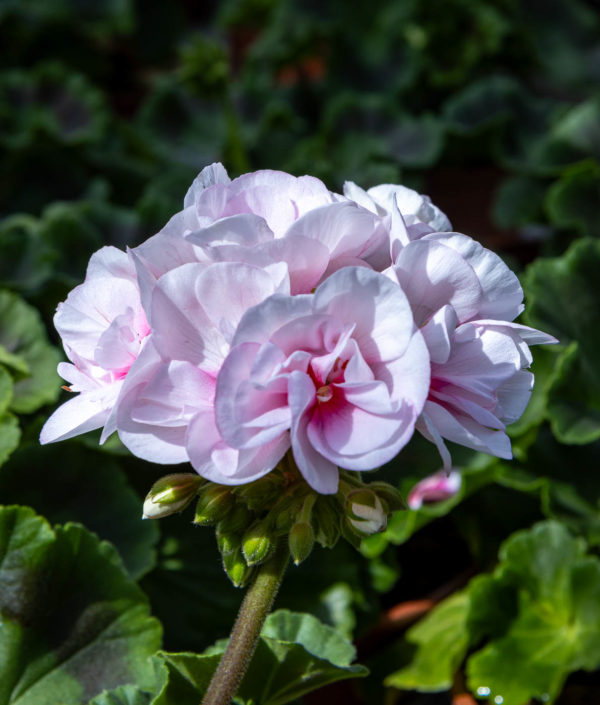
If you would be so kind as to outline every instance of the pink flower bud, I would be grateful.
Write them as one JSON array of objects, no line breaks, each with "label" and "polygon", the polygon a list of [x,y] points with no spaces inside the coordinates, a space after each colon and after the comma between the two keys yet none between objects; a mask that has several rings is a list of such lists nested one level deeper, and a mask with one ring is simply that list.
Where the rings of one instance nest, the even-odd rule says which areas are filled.
[{"label": "pink flower bud", "polygon": [[410,509],[416,510],[421,508],[423,504],[431,504],[443,501],[452,497],[459,491],[462,483],[462,477],[460,473],[453,469],[449,474],[444,471],[440,471],[425,478],[413,487],[408,496],[407,502]]}]

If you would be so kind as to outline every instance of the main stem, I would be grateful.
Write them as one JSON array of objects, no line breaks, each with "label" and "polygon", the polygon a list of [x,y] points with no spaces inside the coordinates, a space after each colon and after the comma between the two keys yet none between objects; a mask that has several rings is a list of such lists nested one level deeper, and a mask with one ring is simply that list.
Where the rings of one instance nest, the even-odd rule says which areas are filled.
[{"label": "main stem", "polygon": [[223,656],[206,692],[202,705],[229,705],[236,692],[253,656],[263,624],[270,611],[289,560],[289,552],[286,543],[280,540],[272,557],[259,567],[258,571],[244,598],[231,634],[228,646]]}]

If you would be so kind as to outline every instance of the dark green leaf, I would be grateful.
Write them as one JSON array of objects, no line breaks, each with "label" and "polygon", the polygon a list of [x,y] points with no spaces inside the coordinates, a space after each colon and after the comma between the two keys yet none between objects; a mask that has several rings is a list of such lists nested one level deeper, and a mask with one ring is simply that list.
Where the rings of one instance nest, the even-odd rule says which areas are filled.
[{"label": "dark green leaf", "polygon": [[575,227],[584,235],[600,237],[600,165],[594,161],[584,161],[565,170],[558,181],[548,190],[547,201],[547,207],[552,223],[564,228]]},{"label": "dark green leaf", "polygon": [[509,121],[513,114],[515,106],[520,96],[520,88],[517,82],[505,76],[494,76],[481,81],[469,84],[464,90],[456,94],[445,106],[445,114],[447,122],[450,128],[460,133],[467,133],[483,129],[492,125]]},{"label": "dark green leaf", "polygon": [[6,412],[0,414],[0,466],[5,462],[18,445],[20,440],[21,434],[17,418],[10,413]]},{"label": "dark green leaf", "polygon": [[444,134],[442,123],[429,114],[416,119],[409,118],[400,120],[397,125],[388,131],[387,138],[391,155],[398,161],[401,166],[414,168],[427,167],[435,162],[443,148]]},{"label": "dark green leaf", "polygon": [[564,350],[548,391],[548,413],[553,429],[559,440],[568,443],[587,443],[600,437],[600,358],[597,353],[600,348],[600,291],[597,274],[600,263],[600,240],[585,239],[575,242],[563,256],[553,259],[540,259],[530,266],[525,278],[525,289],[529,303],[526,316],[528,323],[557,337],[563,346],[572,346]]},{"label": "dark green leaf", "polygon": [[548,428],[542,426],[534,443],[529,445],[522,457],[509,463],[503,462],[498,465],[496,481],[504,486],[539,497],[542,512],[548,517],[559,519],[575,532],[584,536],[591,545],[600,545],[600,516],[598,510],[600,503],[600,478],[596,470],[600,463],[600,440],[586,446],[568,446],[558,443]]},{"label": "dark green leaf", "polygon": [[73,202],[55,202],[43,210],[39,228],[41,242],[52,252],[54,273],[73,285],[79,284],[84,277],[88,261],[91,253],[106,244],[122,247],[134,244],[137,237],[138,217],[131,211],[113,206],[101,199],[96,199]]},{"label": "dark green leaf", "polygon": [[5,368],[0,366],[0,416],[2,416],[8,408],[11,402],[13,394],[13,381],[11,376]]},{"label": "dark green leaf", "polygon": [[206,690],[217,667],[225,647],[216,649],[216,653],[208,654],[159,652],[154,658],[157,677],[157,688],[156,698],[152,701],[152,705],[198,705]]},{"label": "dark green leaf", "polygon": [[23,357],[9,352],[4,346],[0,344],[0,365],[2,365],[9,370],[12,376],[15,380],[19,380],[29,376],[30,372],[29,367]]},{"label": "dark green leaf", "polygon": [[544,199],[546,192],[546,187],[544,183],[529,176],[517,175],[503,181],[497,193],[493,208],[493,220],[501,228],[521,227],[544,221],[543,209]]},{"label": "dark green leaf", "polygon": [[[311,691],[339,680],[364,676],[368,673],[364,666],[350,665],[355,655],[354,647],[332,628],[322,624],[314,616],[281,610],[273,613],[267,619],[256,651],[249,669],[241,684],[236,700],[245,703],[260,703],[264,705],[285,705]],[[153,705],[196,705],[205,690],[225,648],[226,642],[222,640],[204,654],[178,654],[160,653],[158,657],[164,661],[168,674]]]},{"label": "dark green leaf", "polygon": [[59,351],[49,344],[44,326],[37,311],[17,296],[5,291],[0,291],[0,344],[10,355],[22,357],[29,370],[29,376],[14,384],[14,393],[11,409],[18,413],[31,413],[41,406],[56,401],[60,388],[60,381],[56,372],[56,367],[61,358]]},{"label": "dark green leaf", "polygon": [[14,215],[2,221],[0,225],[0,286],[22,290],[29,290],[37,288],[47,280],[51,273],[49,258],[49,253],[39,235],[37,219],[27,215]]},{"label": "dark green leaf", "polygon": [[21,504],[30,506],[54,523],[77,521],[115,545],[130,575],[137,579],[150,570],[156,563],[155,547],[159,536],[158,522],[142,521],[142,499],[130,487],[119,464],[99,451],[82,448],[80,444],[71,441],[42,447],[36,442],[22,446],[0,473],[0,496],[4,504]]},{"label": "dark green leaf", "polygon": [[28,508],[9,507],[0,509],[0,607],[3,627],[0,636],[0,661],[4,667],[0,687],[0,704],[43,705],[49,702],[71,705],[86,703],[99,692],[128,683],[151,686],[153,679],[149,656],[160,646],[160,624],[148,615],[148,604],[142,592],[126,575],[115,549],[78,525],[70,524],[52,529],[48,523]]},{"label": "dark green leaf", "polygon": [[552,136],[570,147],[582,158],[589,156],[600,158],[600,98],[596,96],[583,102],[570,109],[552,128]]},{"label": "dark green leaf", "polygon": [[105,691],[91,700],[88,705],[150,705],[154,699],[154,695],[150,692],[141,689],[136,686],[130,685],[125,685],[109,691]]},{"label": "dark green leaf", "polygon": [[60,64],[47,62],[30,71],[14,70],[5,72],[0,78],[0,144],[13,149],[18,149],[27,146],[40,135],[46,135],[61,142],[78,145],[99,139],[104,131],[107,119],[103,96],[83,75],[70,71]]}]

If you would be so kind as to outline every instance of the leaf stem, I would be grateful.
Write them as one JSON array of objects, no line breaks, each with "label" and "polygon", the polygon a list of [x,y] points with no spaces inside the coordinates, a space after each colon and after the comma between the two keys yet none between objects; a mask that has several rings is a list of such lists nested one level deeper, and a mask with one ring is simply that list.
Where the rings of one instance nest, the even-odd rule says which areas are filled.
[{"label": "leaf stem", "polygon": [[285,541],[280,540],[272,557],[259,567],[242,603],[230,637],[229,643],[224,653],[206,692],[202,705],[229,705],[249,665],[257,645],[261,630],[265,620],[270,611],[289,561],[289,551]]}]

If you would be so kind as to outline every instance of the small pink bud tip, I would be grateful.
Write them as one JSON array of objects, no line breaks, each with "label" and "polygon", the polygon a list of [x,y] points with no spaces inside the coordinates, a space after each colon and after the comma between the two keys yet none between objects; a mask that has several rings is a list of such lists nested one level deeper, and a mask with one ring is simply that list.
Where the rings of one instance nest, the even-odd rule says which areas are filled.
[{"label": "small pink bud tip", "polygon": [[408,496],[407,502],[410,509],[416,510],[421,508],[425,504],[432,504],[443,501],[452,497],[459,491],[462,483],[462,476],[458,471],[452,470],[449,474],[444,471],[437,472],[425,478],[413,487]]}]

